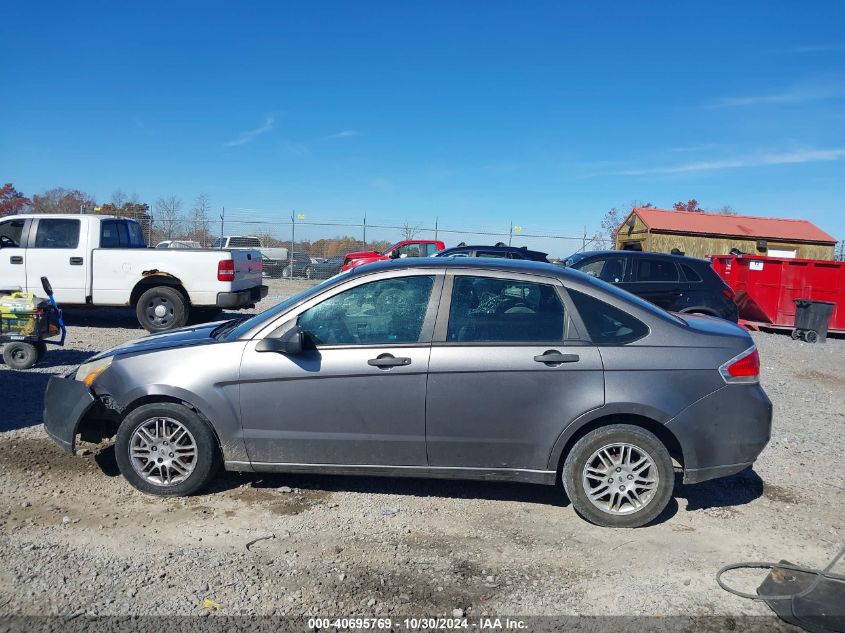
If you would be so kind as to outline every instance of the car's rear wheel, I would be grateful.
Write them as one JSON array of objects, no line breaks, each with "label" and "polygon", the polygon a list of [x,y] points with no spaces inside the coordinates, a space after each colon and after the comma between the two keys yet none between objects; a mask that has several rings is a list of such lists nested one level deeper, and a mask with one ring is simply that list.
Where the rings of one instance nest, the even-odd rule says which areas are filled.
[{"label": "car's rear wheel", "polygon": [[189,312],[188,304],[185,296],[176,289],[168,286],[159,286],[148,289],[139,297],[136,308],[136,315],[140,324],[148,331],[152,333],[160,332],[182,327],[187,323]]},{"label": "car's rear wheel", "polygon": [[665,446],[655,435],[644,429],[631,425],[617,424],[595,429],[578,440],[567,456],[562,471],[562,481],[566,492],[578,514],[594,524],[606,527],[638,527],[650,523],[664,510],[672,495],[674,476],[671,458]]},{"label": "car's rear wheel", "polygon": [[116,461],[122,474],[132,486],[145,493],[158,496],[183,496],[192,494],[208,484],[215,476],[220,466],[221,458],[216,440],[209,426],[193,411],[183,405],[172,403],[152,403],[138,408],[129,413],[119,427],[115,444]]}]

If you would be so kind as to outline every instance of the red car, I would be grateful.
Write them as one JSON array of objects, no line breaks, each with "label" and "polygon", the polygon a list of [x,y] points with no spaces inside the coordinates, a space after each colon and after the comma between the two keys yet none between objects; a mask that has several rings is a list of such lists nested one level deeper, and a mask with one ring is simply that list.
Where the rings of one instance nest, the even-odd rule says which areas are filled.
[{"label": "red car", "polygon": [[410,257],[428,257],[445,248],[444,242],[437,240],[403,240],[389,247],[381,253],[375,251],[347,253],[340,271],[345,271],[358,266],[379,261]]}]

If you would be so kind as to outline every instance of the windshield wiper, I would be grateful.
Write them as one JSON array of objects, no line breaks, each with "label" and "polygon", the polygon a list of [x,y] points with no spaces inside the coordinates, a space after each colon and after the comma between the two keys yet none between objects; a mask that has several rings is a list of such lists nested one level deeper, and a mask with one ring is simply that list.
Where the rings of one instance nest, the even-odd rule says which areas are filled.
[{"label": "windshield wiper", "polygon": [[219,338],[233,329],[240,323],[251,317],[253,315],[245,315],[233,318],[225,322],[218,326],[211,332],[211,336],[215,338]]}]

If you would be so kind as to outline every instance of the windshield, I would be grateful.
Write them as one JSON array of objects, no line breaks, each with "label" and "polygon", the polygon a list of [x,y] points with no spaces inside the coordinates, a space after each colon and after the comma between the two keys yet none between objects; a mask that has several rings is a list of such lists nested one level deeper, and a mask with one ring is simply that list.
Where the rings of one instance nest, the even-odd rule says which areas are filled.
[{"label": "windshield", "polygon": [[400,246],[401,242],[397,242],[392,245],[380,253],[383,255],[387,255],[393,250]]},{"label": "windshield", "polygon": [[286,299],[262,312],[239,323],[229,331],[222,330],[225,334],[225,339],[230,341],[238,339],[245,335],[248,331],[266,321],[274,318],[296,304],[323,291],[327,287],[333,285],[337,281],[339,277],[347,275],[349,271],[334,276],[316,285]]},{"label": "windshield", "polygon": [[575,254],[564,260],[563,265],[566,267],[571,267],[586,257],[586,254],[582,253],[578,254]]}]

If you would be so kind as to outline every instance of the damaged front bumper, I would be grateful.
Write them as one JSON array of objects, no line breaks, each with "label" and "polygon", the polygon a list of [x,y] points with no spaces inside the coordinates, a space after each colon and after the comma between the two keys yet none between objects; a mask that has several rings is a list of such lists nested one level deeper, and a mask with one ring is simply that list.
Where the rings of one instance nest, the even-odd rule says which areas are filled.
[{"label": "damaged front bumper", "polygon": [[55,441],[68,453],[72,453],[74,449],[74,443],[79,423],[97,401],[90,389],[84,383],[71,378],[53,376],[49,380],[45,394],[43,419],[45,431]]}]

